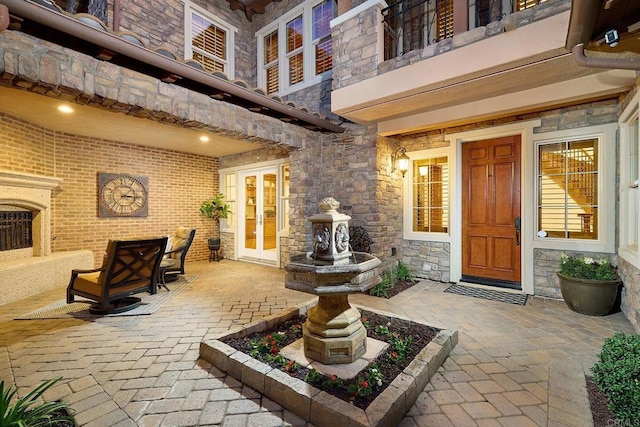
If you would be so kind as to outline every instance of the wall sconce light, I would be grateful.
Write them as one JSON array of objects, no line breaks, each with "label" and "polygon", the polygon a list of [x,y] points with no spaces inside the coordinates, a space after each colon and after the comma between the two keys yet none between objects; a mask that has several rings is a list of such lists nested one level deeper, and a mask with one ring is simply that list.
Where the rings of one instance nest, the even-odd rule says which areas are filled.
[{"label": "wall sconce light", "polygon": [[409,168],[409,164],[410,158],[406,154],[406,149],[400,146],[394,153],[392,157],[392,172],[397,169],[402,175],[404,177]]}]

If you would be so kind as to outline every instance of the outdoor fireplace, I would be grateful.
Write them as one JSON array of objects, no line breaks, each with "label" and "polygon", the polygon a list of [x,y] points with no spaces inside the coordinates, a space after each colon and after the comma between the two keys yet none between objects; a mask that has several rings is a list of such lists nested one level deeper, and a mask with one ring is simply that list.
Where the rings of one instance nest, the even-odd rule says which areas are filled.
[{"label": "outdoor fireplace", "polygon": [[0,213],[0,279],[0,305],[48,290],[65,286],[68,282],[72,269],[88,269],[94,267],[93,252],[88,250],[51,253],[51,195],[53,190],[62,180],[58,178],[5,170],[0,170],[0,209],[4,214]]},{"label": "outdoor fireplace", "polygon": [[[51,192],[62,180],[58,178],[4,170],[0,170],[0,211],[6,211],[7,221],[0,221],[2,229],[0,237],[3,241],[1,245],[6,245],[8,239],[12,240],[12,245],[19,243],[21,247],[11,247],[12,250],[0,250],[0,260],[23,258],[34,256],[45,256],[51,254]],[[29,238],[24,235],[24,217],[32,216],[29,226],[31,230]],[[13,242],[14,238],[18,240],[31,239],[31,245],[26,245],[22,242]],[[21,251],[29,246],[33,247],[32,251]],[[12,254],[13,250],[19,250],[19,254]],[[18,228],[23,233],[18,237]],[[16,220],[16,216],[20,216],[22,220]],[[10,211],[7,207],[11,207]]]}]

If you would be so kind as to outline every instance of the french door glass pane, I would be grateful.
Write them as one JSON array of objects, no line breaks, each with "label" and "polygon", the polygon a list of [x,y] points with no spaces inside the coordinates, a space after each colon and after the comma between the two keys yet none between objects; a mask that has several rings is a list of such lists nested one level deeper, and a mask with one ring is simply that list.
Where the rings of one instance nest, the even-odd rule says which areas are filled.
[{"label": "french door glass pane", "polygon": [[276,210],[277,203],[276,192],[277,188],[276,179],[276,174],[265,174],[263,177],[263,212],[262,216],[263,220],[263,249],[267,250],[276,248],[277,211]]},{"label": "french door glass pane", "polygon": [[256,235],[257,231],[256,216],[256,188],[257,176],[248,176],[245,180],[245,198],[244,202],[245,206],[245,247],[251,249],[256,249]]}]

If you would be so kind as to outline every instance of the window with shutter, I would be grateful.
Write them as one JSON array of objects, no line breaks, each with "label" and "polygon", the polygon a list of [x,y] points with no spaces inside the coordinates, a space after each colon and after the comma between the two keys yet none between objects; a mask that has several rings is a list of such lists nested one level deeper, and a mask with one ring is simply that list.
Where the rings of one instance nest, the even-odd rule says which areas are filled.
[{"label": "window with shutter", "polygon": [[278,31],[273,31],[273,32],[264,37],[264,50],[263,52],[265,65],[264,66],[264,72],[266,76],[266,83],[265,87],[267,94],[271,94],[277,92],[279,88],[279,83],[278,44]]},{"label": "window with shutter", "polygon": [[442,40],[453,36],[453,0],[437,0],[437,36],[438,40]]},{"label": "window with shutter", "polygon": [[288,63],[289,77],[289,85],[293,85],[304,80],[303,49],[303,23],[302,14],[287,23],[287,51],[286,49]]},{"label": "window with shutter", "polygon": [[332,69],[332,45],[330,23],[334,16],[333,3],[331,0],[326,0],[312,8],[312,42],[315,47],[315,73],[316,75]]},{"label": "window with shutter", "polygon": [[542,3],[546,2],[548,0],[517,0],[516,3],[515,11],[518,11],[530,8],[539,4]]},{"label": "window with shutter", "polygon": [[259,72],[258,77],[258,85],[264,89],[269,94],[276,93],[284,95],[311,85],[319,83],[326,77],[325,73],[332,69],[332,46],[330,22],[335,16],[336,6],[335,0],[313,0],[305,3],[291,10],[277,21],[273,22],[256,33],[257,39]]},{"label": "window with shutter", "polygon": [[413,232],[439,232],[444,233],[448,232],[449,216],[449,170],[448,159],[445,155],[441,157],[427,158],[413,161]]},{"label": "window with shutter", "polygon": [[185,6],[185,26],[185,35],[185,59],[192,59],[200,63],[205,71],[210,72],[219,71],[225,73],[230,79],[234,79],[233,60],[233,50],[234,34],[237,30],[228,24],[209,14],[204,10],[186,1]]}]

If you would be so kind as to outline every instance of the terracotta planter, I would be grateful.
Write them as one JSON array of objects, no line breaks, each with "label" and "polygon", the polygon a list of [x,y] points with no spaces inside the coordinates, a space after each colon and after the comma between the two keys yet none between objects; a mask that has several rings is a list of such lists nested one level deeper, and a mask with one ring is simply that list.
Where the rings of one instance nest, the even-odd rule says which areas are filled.
[{"label": "terracotta planter", "polygon": [[610,313],[616,301],[617,294],[622,281],[606,281],[574,278],[557,272],[559,280],[561,292],[564,300],[570,309],[578,313],[594,316],[602,316]]}]

